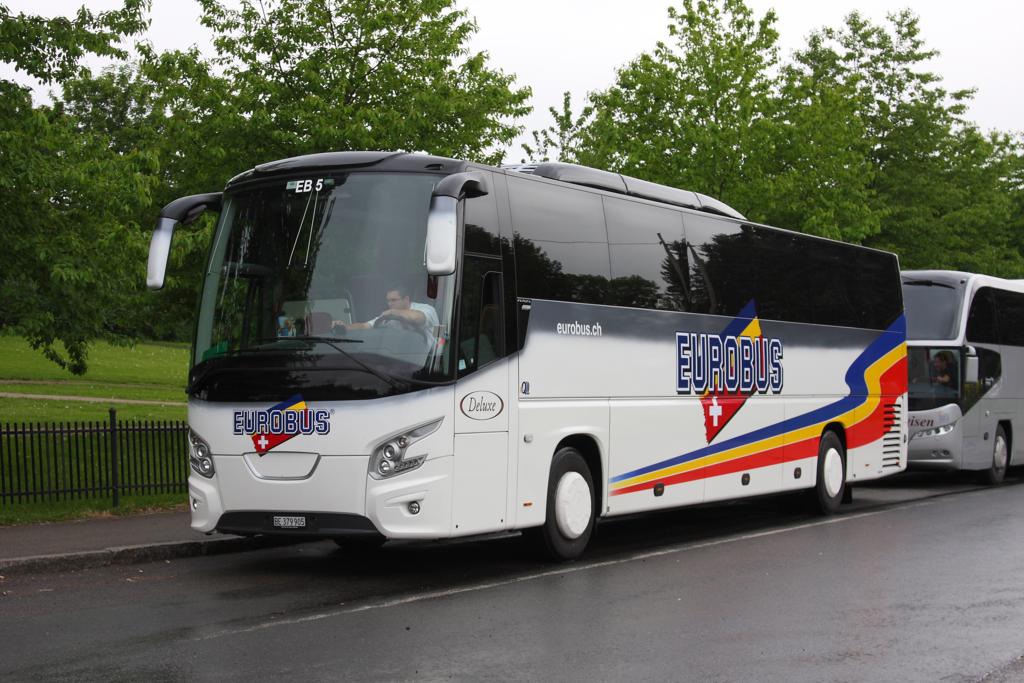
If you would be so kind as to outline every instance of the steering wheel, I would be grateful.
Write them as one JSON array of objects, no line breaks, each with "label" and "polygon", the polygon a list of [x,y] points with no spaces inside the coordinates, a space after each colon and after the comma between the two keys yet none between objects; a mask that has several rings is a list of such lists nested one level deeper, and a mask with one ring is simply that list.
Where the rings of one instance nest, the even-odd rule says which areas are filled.
[{"label": "steering wheel", "polygon": [[390,328],[397,329],[401,329],[418,335],[422,337],[424,343],[429,343],[430,338],[426,330],[421,326],[413,322],[402,316],[388,313],[384,313],[375,320],[373,324],[374,329]]},{"label": "steering wheel", "polygon": [[373,324],[373,328],[392,327],[398,327],[412,331],[420,331],[422,327],[402,316],[389,313],[384,313],[375,320]]}]

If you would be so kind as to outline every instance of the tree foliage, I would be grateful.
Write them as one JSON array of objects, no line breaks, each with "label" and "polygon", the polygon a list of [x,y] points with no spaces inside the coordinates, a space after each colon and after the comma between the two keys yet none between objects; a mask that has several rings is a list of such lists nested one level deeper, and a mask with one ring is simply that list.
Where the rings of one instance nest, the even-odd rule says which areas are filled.
[{"label": "tree foliage", "polygon": [[878,25],[853,11],[840,26],[820,28],[787,62],[779,64],[772,11],[757,19],[742,0],[684,0],[681,9],[669,9],[671,43],[660,42],[618,71],[612,86],[591,94],[578,117],[568,107],[568,94],[561,111],[551,110],[553,125],[534,134],[535,145],[524,146],[524,151],[624,172],[638,177],[709,194],[731,204],[751,219],[805,232],[897,251],[904,267],[954,268],[1017,277],[1024,273],[1020,138],[1000,133],[984,134],[963,117],[971,90],[948,92],[927,65],[936,52],[925,45],[916,15],[902,10]]},{"label": "tree foliage", "polygon": [[777,36],[773,11],[758,20],[741,0],[684,0],[681,11],[671,7],[668,12],[671,43],[658,42],[652,52],[643,54],[618,71],[614,85],[590,96],[591,118],[581,129],[572,154],[581,163],[612,169],[653,181],[696,189],[749,210],[759,193],[771,132],[772,91],[776,88]]},{"label": "tree foliage", "polygon": [[201,0],[204,24],[214,30],[217,61],[230,85],[233,121],[237,131],[232,155],[250,164],[296,154],[342,149],[388,149],[425,150],[442,155],[496,162],[502,157],[494,148],[510,143],[520,130],[512,121],[528,112],[529,89],[513,89],[513,77],[488,67],[486,53],[469,54],[466,44],[477,28],[464,11],[454,8],[453,0],[329,0],[313,3],[297,0],[255,3],[247,0],[233,10],[215,0]]},{"label": "tree foliage", "polygon": [[[28,74],[61,88],[53,105],[34,106],[27,91],[3,82],[0,183],[11,206],[2,234],[17,244],[18,265],[0,275],[0,326],[25,335],[54,360],[77,372],[85,369],[87,341],[101,337],[122,341],[133,336],[187,339],[212,221],[176,234],[166,288],[158,296],[142,291],[145,251],[152,222],[160,206],[178,196],[216,190],[231,177],[261,162],[313,152],[350,149],[403,149],[494,162],[519,130],[514,121],[527,112],[528,88],[514,88],[513,78],[489,66],[487,53],[470,53],[465,45],[477,27],[451,0],[331,0],[315,3],[274,0],[223,5],[215,0],[201,0],[203,22],[214,31],[217,56],[209,60],[196,50],[159,53],[141,42],[132,57],[119,45],[122,38],[136,35],[145,27],[148,2],[127,0],[121,10],[95,15],[82,8],[74,19],[13,16],[0,7],[0,57]],[[104,55],[116,61],[97,75],[80,66],[84,54]]]},{"label": "tree foliage", "polygon": [[[9,80],[0,80],[0,227],[0,238],[5,246],[5,266],[0,272],[0,327],[25,335],[31,344],[55,362],[75,372],[84,372],[88,341],[98,338],[120,339],[122,333],[116,313],[139,270],[128,264],[140,262],[138,232],[126,218],[148,202],[155,168],[152,155],[142,149],[121,155],[111,153],[105,136],[79,128],[60,106],[34,106],[29,90]],[[82,8],[73,20],[13,15],[0,6],[0,58],[20,71],[43,82],[60,82],[81,73],[80,59],[84,54],[123,55],[116,41],[143,28],[145,3],[129,0],[122,10],[95,15]]]}]

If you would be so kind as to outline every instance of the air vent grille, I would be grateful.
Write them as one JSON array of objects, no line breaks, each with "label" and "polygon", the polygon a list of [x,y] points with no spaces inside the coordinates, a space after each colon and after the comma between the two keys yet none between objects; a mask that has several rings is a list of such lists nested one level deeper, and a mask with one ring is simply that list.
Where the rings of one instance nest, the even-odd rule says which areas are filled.
[{"label": "air vent grille", "polygon": [[899,468],[901,464],[903,435],[901,427],[902,423],[902,405],[897,401],[883,405],[883,424],[885,430],[883,434],[883,454],[882,463],[883,469],[894,468]]}]

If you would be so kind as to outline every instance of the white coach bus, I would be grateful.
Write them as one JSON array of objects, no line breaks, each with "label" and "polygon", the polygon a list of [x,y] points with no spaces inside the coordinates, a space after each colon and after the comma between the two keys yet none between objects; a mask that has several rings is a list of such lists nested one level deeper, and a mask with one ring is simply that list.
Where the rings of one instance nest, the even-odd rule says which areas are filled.
[{"label": "white coach bus", "polygon": [[164,207],[151,243],[148,286],[161,287],[173,230],[208,209],[220,213],[203,281],[188,384],[191,463],[189,485],[193,529],[241,534],[295,534],[340,539],[431,539],[528,529],[555,558],[572,559],[585,549],[597,518],[800,489],[825,513],[835,512],[850,485],[906,469],[906,344],[898,264],[895,255],[750,223],[727,205],[705,196],[599,170],[559,163],[500,169],[444,158],[401,153],[347,152],[311,155],[261,165],[230,180],[224,192],[184,197]]},{"label": "white coach bus", "polygon": [[908,325],[910,464],[913,469],[974,470],[987,484],[1002,483],[1009,465],[1024,462],[1024,450],[1013,438],[1024,430],[1024,283],[956,271],[906,271],[902,275]]}]

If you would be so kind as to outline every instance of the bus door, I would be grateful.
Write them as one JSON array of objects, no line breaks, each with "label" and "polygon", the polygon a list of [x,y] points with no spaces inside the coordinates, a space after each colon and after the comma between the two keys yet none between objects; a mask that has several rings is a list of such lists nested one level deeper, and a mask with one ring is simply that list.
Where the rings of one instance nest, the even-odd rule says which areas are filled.
[{"label": "bus door", "polygon": [[[459,319],[455,353],[458,380],[456,385],[454,413],[455,426],[452,535],[483,533],[504,529],[509,521],[507,516],[509,400],[509,360],[504,352],[504,320],[502,262],[500,255],[466,252],[463,258],[459,303]],[[474,243],[467,240],[470,249]]]}]

